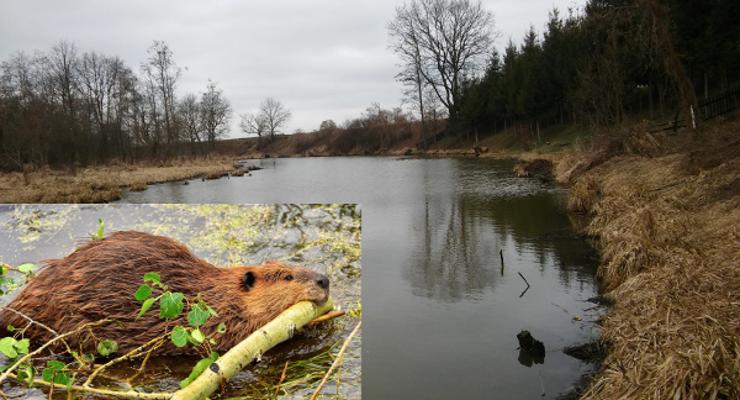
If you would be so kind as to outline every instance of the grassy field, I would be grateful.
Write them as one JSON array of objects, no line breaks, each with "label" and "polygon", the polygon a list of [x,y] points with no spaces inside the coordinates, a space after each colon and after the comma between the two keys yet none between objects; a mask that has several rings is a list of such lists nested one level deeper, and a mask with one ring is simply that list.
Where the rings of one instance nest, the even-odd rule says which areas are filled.
[{"label": "grassy field", "polygon": [[201,177],[216,178],[235,170],[234,158],[222,156],[200,159],[185,159],[159,163],[143,163],[131,164],[115,163],[107,165],[83,168],[74,171],[43,168],[24,172],[0,173],[0,202],[5,203],[97,203],[118,200],[123,190],[144,190],[149,184]]}]

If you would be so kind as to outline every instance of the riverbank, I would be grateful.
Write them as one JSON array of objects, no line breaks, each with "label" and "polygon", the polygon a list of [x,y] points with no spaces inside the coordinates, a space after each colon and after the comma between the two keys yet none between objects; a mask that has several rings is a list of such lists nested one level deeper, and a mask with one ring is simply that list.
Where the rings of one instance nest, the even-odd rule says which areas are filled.
[{"label": "riverbank", "polygon": [[75,171],[65,170],[54,170],[47,167],[24,172],[0,173],[0,203],[97,203],[118,200],[124,190],[144,190],[149,184],[168,182],[202,177],[206,179],[215,179],[232,173],[241,174],[245,172],[239,165],[235,165],[234,158],[221,156],[193,159],[174,160],[158,163],[151,162],[130,164],[116,163],[107,165],[82,168]]},{"label": "riverbank", "polygon": [[707,126],[699,140],[691,140],[687,132],[674,137],[647,134],[637,126],[617,141],[606,141],[588,148],[545,155],[554,165],[554,176],[560,182],[572,186],[568,208],[591,217],[584,232],[597,238],[602,256],[598,276],[603,294],[612,304],[602,321],[602,339],[608,351],[601,370],[582,394],[583,399],[637,398],[644,399],[693,398],[737,398],[740,394],[740,278],[737,264],[740,235],[740,121],[734,120]]}]

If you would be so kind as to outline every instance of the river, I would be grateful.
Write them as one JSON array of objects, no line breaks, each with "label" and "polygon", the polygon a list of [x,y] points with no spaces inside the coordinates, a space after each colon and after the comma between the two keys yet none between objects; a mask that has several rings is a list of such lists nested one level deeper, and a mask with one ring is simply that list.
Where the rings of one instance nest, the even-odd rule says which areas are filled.
[{"label": "river", "polygon": [[[387,157],[360,157],[356,158],[305,158],[252,160],[248,162],[263,168],[244,177],[205,181],[195,180],[154,185],[142,192],[126,192],[121,202],[144,203],[174,202],[179,203],[360,203],[363,215],[362,250],[363,325],[362,346],[362,399],[535,398],[556,398],[570,391],[582,376],[596,367],[563,354],[562,347],[585,342],[598,337],[597,317],[602,311],[586,300],[596,295],[596,252],[587,240],[575,234],[569,217],[564,208],[565,191],[533,179],[517,179],[511,172],[511,161],[464,159],[402,159]],[[521,356],[515,334],[525,329],[544,343],[547,351],[543,364]],[[505,261],[502,269],[499,253],[501,249]]]}]

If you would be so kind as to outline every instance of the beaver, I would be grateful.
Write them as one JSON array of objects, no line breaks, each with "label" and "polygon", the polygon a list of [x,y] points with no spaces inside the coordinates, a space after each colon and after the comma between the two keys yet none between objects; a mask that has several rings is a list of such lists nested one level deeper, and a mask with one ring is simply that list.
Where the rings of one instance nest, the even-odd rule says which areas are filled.
[{"label": "beaver", "polygon": [[[113,322],[95,328],[93,332],[84,332],[67,340],[73,349],[93,352],[97,341],[113,338],[119,345],[119,353],[123,354],[163,334],[168,327],[188,324],[183,316],[169,321],[160,319],[157,310],[151,310],[137,319],[142,304],[134,298],[134,293],[143,282],[142,277],[148,272],[156,272],[172,292],[181,292],[192,302],[198,295],[218,313],[199,328],[206,334],[213,333],[220,322],[226,323],[226,331],[216,337],[217,343],[212,349],[221,352],[226,351],[297,302],[307,300],[321,305],[328,300],[330,283],[326,276],[301,267],[292,267],[276,261],[269,261],[260,266],[217,267],[191,253],[184,245],[170,238],[134,231],[119,231],[111,234],[101,240],[93,240],[86,243],[64,258],[44,261],[46,265],[7,307],[22,313],[60,333],[69,332],[86,323],[110,318]],[[0,327],[4,328],[8,325],[19,327],[28,325],[28,321],[17,313],[4,309],[0,313]],[[47,341],[55,335],[47,330],[32,323],[25,331],[25,336],[40,341]],[[155,355],[169,355],[195,352],[192,346],[177,348],[168,340],[166,344],[157,349]]]}]

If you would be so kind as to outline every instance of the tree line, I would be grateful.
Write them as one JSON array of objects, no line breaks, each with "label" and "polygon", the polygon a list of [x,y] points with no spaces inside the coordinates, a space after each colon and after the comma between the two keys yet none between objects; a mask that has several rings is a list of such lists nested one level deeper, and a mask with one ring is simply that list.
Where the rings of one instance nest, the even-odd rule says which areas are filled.
[{"label": "tree line", "polygon": [[173,53],[166,43],[156,40],[147,51],[147,57],[137,70],[126,65],[121,58],[92,51],[81,53],[73,43],[61,42],[48,51],[30,55],[20,51],[0,64],[0,168],[19,169],[26,165],[84,165],[116,159],[127,161],[144,158],[159,158],[207,151],[228,129],[232,111],[229,101],[215,82],[209,80],[204,91],[198,95],[189,93],[179,98],[176,93],[182,70],[175,62]]},{"label": "tree line", "polygon": [[466,0],[413,0],[397,8],[395,17],[388,25],[391,47],[402,59],[402,69],[397,78],[407,87],[406,96],[416,107],[421,120],[425,120],[424,93],[430,90],[448,111],[450,132],[465,134],[475,130],[496,131],[514,126],[523,126],[531,132],[540,126],[568,123],[583,123],[595,126],[620,124],[629,118],[671,116],[679,109],[685,119],[696,118],[698,102],[735,85],[740,77],[740,26],[736,22],[740,15],[740,4],[731,0],[716,0],[701,2],[678,0],[588,0],[583,10],[568,10],[567,16],[553,8],[543,32],[539,33],[531,26],[520,45],[510,41],[501,55],[492,44],[498,35],[493,26],[493,15],[480,4]]}]

